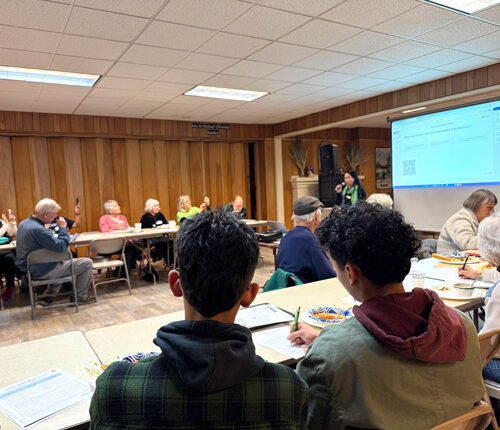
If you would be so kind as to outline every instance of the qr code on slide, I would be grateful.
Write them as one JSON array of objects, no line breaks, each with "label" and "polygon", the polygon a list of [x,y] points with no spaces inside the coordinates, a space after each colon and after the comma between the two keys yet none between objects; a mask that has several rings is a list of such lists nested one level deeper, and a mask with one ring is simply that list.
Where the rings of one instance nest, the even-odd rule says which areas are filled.
[{"label": "qr code on slide", "polygon": [[403,163],[403,173],[402,171],[403,176],[406,176],[415,175],[415,160],[404,160]]}]

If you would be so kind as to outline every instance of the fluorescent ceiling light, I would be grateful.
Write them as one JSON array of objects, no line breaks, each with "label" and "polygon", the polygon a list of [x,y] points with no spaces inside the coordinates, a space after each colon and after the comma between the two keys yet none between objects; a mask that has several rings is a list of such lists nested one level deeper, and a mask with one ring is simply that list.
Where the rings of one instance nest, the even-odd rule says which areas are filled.
[{"label": "fluorescent ceiling light", "polygon": [[92,87],[100,77],[100,75],[96,75],[73,73],[48,70],[34,69],[21,68],[5,66],[0,66],[0,79],[34,82],[39,82],[43,83]]},{"label": "fluorescent ceiling light", "polygon": [[407,110],[402,111],[402,113],[409,113],[418,111],[428,109],[425,107],[418,107],[420,108],[415,108]]},{"label": "fluorescent ceiling light", "polygon": [[475,13],[482,10],[490,7],[496,4],[500,3],[500,0],[421,0],[432,4],[432,3],[443,6],[447,8],[456,10],[470,14]]},{"label": "fluorescent ceiling light", "polygon": [[252,101],[257,99],[263,96],[268,94],[268,92],[263,92],[244,90],[224,88],[205,86],[196,86],[183,94],[187,95],[205,97],[223,99],[237,100],[244,101]]}]

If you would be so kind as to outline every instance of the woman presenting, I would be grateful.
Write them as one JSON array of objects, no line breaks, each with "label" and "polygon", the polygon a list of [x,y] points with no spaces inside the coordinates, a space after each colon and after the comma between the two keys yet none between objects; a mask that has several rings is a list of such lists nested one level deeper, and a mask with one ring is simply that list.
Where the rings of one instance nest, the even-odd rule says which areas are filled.
[{"label": "woman presenting", "polygon": [[342,199],[341,202],[341,206],[354,206],[360,200],[366,200],[366,192],[360,183],[358,176],[356,172],[352,170],[344,174],[344,183],[338,184],[336,188],[336,192],[341,195]]}]

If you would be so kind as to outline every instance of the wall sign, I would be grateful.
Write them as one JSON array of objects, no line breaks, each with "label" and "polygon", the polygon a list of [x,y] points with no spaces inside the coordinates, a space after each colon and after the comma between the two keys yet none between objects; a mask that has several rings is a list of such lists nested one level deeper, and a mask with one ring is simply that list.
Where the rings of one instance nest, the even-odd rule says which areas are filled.
[{"label": "wall sign", "polygon": [[192,123],[192,128],[205,129],[219,129],[227,130],[231,129],[231,125],[229,124],[219,124],[211,123],[213,124],[207,123]]}]

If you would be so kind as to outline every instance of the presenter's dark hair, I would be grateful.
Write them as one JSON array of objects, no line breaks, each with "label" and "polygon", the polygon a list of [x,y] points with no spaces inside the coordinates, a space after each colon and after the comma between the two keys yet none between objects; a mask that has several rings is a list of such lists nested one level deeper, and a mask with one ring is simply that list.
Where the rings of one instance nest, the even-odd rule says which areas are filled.
[{"label": "presenter's dark hair", "polygon": [[371,205],[365,202],[360,202],[355,206],[335,207],[327,218],[323,220],[315,232],[321,245],[326,248],[333,260],[343,269],[348,262],[359,267],[364,276],[377,285],[381,286],[389,283],[402,282],[410,269],[410,260],[422,245],[416,235],[414,228],[405,222],[401,214],[385,208],[379,205]]},{"label": "presenter's dark hair", "polygon": [[209,318],[234,307],[250,284],[258,262],[259,248],[256,236],[253,230],[231,214],[223,214],[220,209],[213,211],[205,211],[193,217],[187,218],[182,224],[177,237],[177,251],[181,284],[184,296],[190,305],[205,317]]},{"label": "presenter's dark hair", "polygon": [[463,203],[464,207],[469,209],[473,212],[476,212],[479,207],[484,204],[490,204],[497,205],[497,199],[495,195],[491,191],[484,189],[478,189],[471,194]]},{"label": "presenter's dark hair", "polygon": [[356,186],[357,184],[360,188],[361,186],[361,184],[358,175],[355,170],[351,170],[344,173],[348,173],[354,179]]}]

